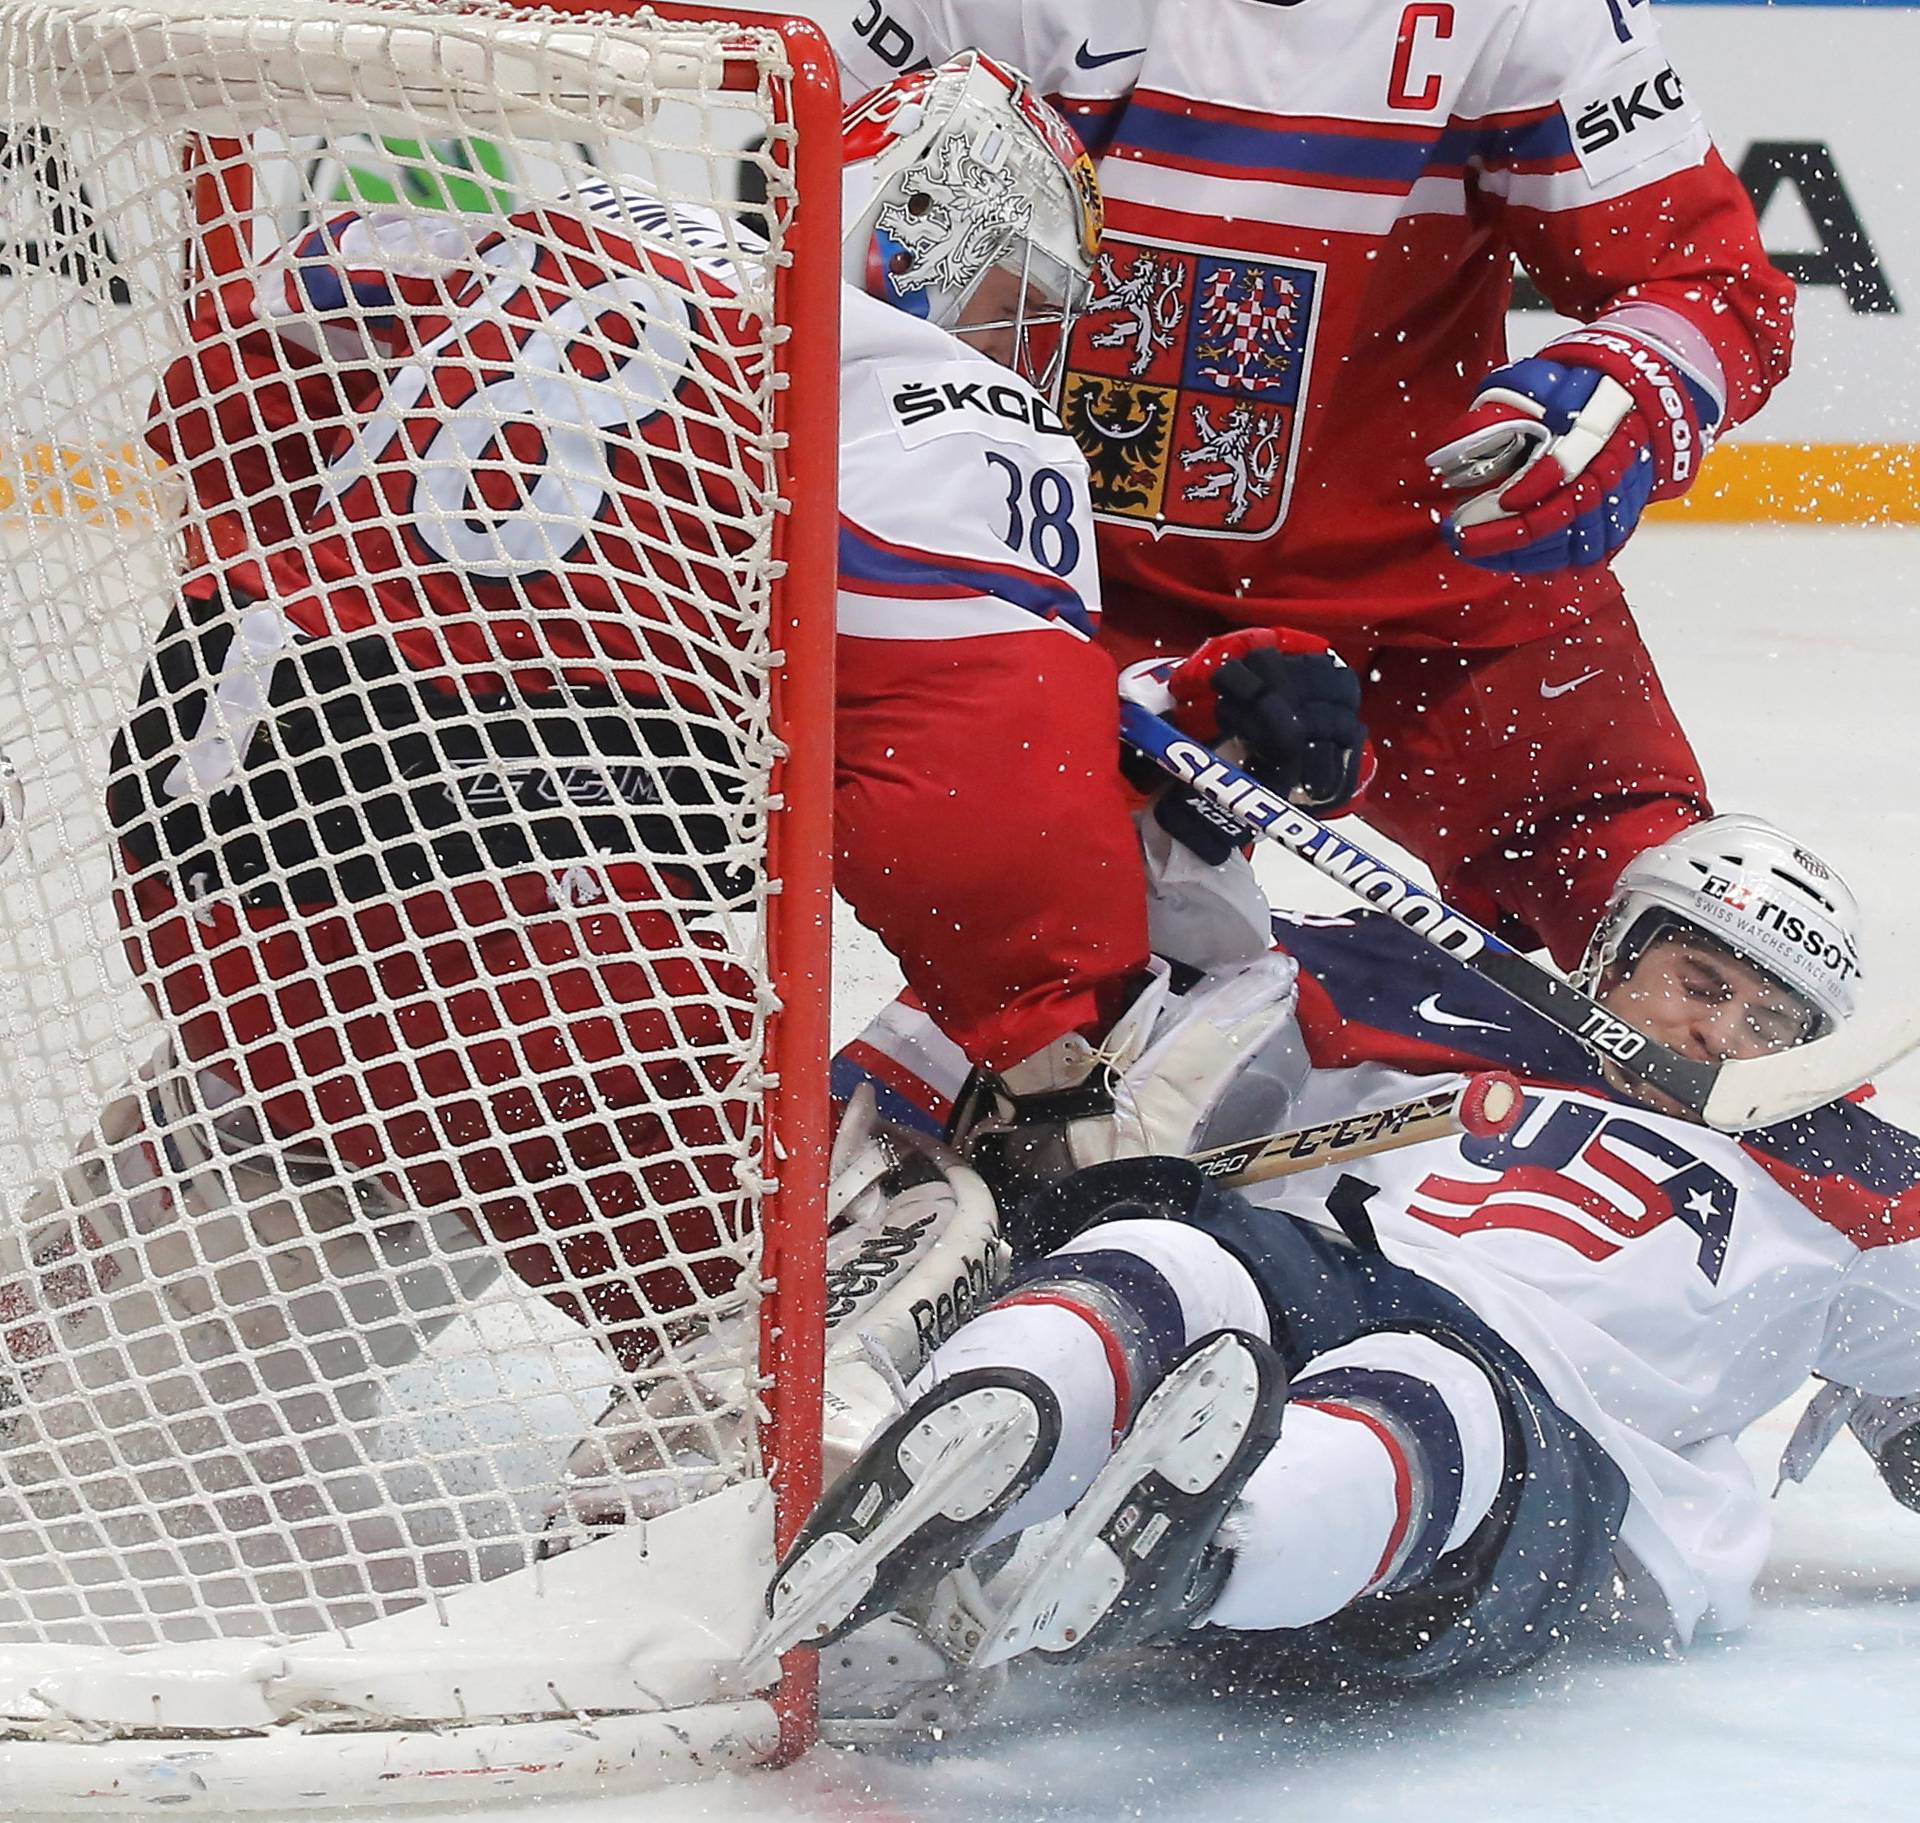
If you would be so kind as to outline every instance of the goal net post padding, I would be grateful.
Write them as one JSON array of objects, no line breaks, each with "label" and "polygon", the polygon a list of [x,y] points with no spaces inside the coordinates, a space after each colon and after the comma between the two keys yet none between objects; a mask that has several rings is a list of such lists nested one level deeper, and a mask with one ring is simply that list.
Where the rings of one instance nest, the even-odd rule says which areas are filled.
[{"label": "goal net post padding", "polygon": [[[789,1755],[809,1738],[806,1655],[775,1676],[742,1664],[768,1571],[817,1488],[823,1306],[839,218],[838,94],[830,53],[805,21],[721,9],[159,0],[133,5],[0,1],[0,1048],[0,1782],[13,1809],[277,1809],[601,1788]],[[492,631],[501,666],[443,665],[424,711],[420,653],[378,625],[315,632],[274,612],[316,509],[261,441],[235,449],[231,501],[153,446],[191,407],[155,394],[293,237],[350,213],[536,239],[550,220],[600,221],[639,262],[623,343],[586,412],[590,467],[641,477],[595,523],[658,494],[658,511],[555,561],[587,644],[550,651],[538,616]],[[284,911],[307,965],[341,929],[365,999],[271,997],[280,1027],[210,1039],[182,1010],[171,944],[278,969]],[[224,867],[195,883],[108,806],[144,763],[140,719],[195,737],[190,796]],[[392,563],[444,608],[448,551],[504,589],[506,534],[474,513],[467,544],[395,509]],[[314,837],[313,768],[349,780],[365,852]],[[222,821],[221,741],[294,843]],[[644,1520],[579,1497],[595,1460],[646,1482]],[[542,324],[599,298],[577,260],[540,292]],[[398,1042],[422,1031],[472,1079],[454,1096]],[[418,906],[456,895],[463,913],[429,928]],[[517,398],[513,351],[480,379]],[[258,1065],[282,1039],[290,1065],[272,1089]],[[365,332],[374,310],[347,297],[339,322]]]}]

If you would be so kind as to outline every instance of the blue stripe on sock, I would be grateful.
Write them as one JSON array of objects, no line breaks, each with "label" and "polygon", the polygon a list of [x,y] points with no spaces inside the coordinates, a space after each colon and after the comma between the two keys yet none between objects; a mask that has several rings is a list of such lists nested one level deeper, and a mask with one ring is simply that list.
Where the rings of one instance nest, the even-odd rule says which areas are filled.
[{"label": "blue stripe on sock", "polygon": [[1428,1511],[1412,1516],[1412,1541],[1389,1587],[1408,1587],[1430,1574],[1442,1554],[1447,1537],[1457,1517],[1464,1480],[1463,1450],[1458,1427],[1441,1393],[1430,1383],[1411,1374],[1359,1367],[1337,1367],[1295,1380],[1288,1396],[1297,1403],[1324,1400],[1354,1403],[1382,1417],[1406,1446],[1418,1452]]}]

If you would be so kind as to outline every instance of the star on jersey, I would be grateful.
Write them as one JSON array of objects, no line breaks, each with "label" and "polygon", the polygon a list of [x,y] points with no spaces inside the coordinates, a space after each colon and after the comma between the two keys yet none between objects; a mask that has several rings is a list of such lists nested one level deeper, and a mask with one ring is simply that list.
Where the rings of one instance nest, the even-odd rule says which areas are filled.
[{"label": "star on jersey", "polygon": [[1705,1190],[1695,1190],[1684,1199],[1686,1209],[1703,1223],[1718,1223],[1722,1213],[1712,1194]]}]

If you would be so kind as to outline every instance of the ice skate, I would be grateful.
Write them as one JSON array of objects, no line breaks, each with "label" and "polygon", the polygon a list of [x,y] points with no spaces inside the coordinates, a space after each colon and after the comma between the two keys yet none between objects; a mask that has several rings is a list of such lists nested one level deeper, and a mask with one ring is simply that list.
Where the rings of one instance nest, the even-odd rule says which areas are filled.
[{"label": "ice skate", "polygon": [[1196,1344],[1154,1388],[1113,1455],[1065,1519],[1031,1531],[987,1591],[991,1616],[970,1662],[977,1670],[1036,1649],[1061,1660],[1145,1642],[1179,1632],[1202,1607],[1226,1560],[1214,1537],[1252,1471],[1278,1438],[1286,1394],[1285,1370],[1271,1347],[1238,1331],[1223,1331]]},{"label": "ice skate", "polygon": [[923,1590],[966,1560],[991,1527],[1038,1478],[1059,1442],[1058,1402],[1044,1382],[1016,1368],[966,1371],[941,1382],[879,1433],[809,1519],[776,1574],[769,1595],[769,1621],[748,1655],[756,1662],[776,1656],[797,1643],[829,1643]]},{"label": "ice skate", "polygon": [[919,1619],[898,1612],[885,1614],[849,1632],[820,1652],[820,1737],[828,1745],[895,1749],[931,1744],[972,1723],[1004,1687],[1008,1676],[1003,1667],[981,1670],[955,1664]]}]

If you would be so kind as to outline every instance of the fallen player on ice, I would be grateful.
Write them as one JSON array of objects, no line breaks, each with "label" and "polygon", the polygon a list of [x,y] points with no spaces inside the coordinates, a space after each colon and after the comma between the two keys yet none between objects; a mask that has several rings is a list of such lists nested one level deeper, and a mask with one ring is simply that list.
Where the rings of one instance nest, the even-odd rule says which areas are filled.
[{"label": "fallen player on ice", "polygon": [[[1120,1157],[1057,1181],[1008,1216],[1010,1237],[1027,1258],[988,1308],[946,1341],[809,1521],[775,1577],[762,1650],[837,1640],[840,1668],[858,1667],[862,1639],[912,1620],[964,1672],[1034,1653],[1058,1660],[1202,1632],[1268,1635],[1289,1660],[1411,1681],[1526,1665],[1622,1597],[1652,1598],[1675,1640],[1743,1624],[1769,1543],[1768,1505],[1734,1446],[1738,1434],[1816,1375],[1830,1383],[1789,1455],[1796,1475],[1847,1417],[1899,1500],[1920,1506],[1920,1142],[1849,1100],[1744,1138],[1719,1134],[1630,1099],[1608,1067],[1386,918],[1276,922],[1280,950],[1204,976],[1166,1006],[1115,1095],[1117,1147],[1171,1155],[1408,1098],[1438,1076],[1498,1065],[1529,1078],[1524,1117],[1506,1136],[1435,1141],[1237,1192],[1214,1188],[1178,1156]],[[1758,1055],[1808,1040],[1854,1012],[1859,979],[1852,895],[1819,860],[1758,819],[1723,816],[1631,863],[1581,973],[1606,1006],[1699,1058]],[[958,1093],[958,1072],[897,1007],[869,1043],[893,1050],[892,1083],[929,1104]]]}]

